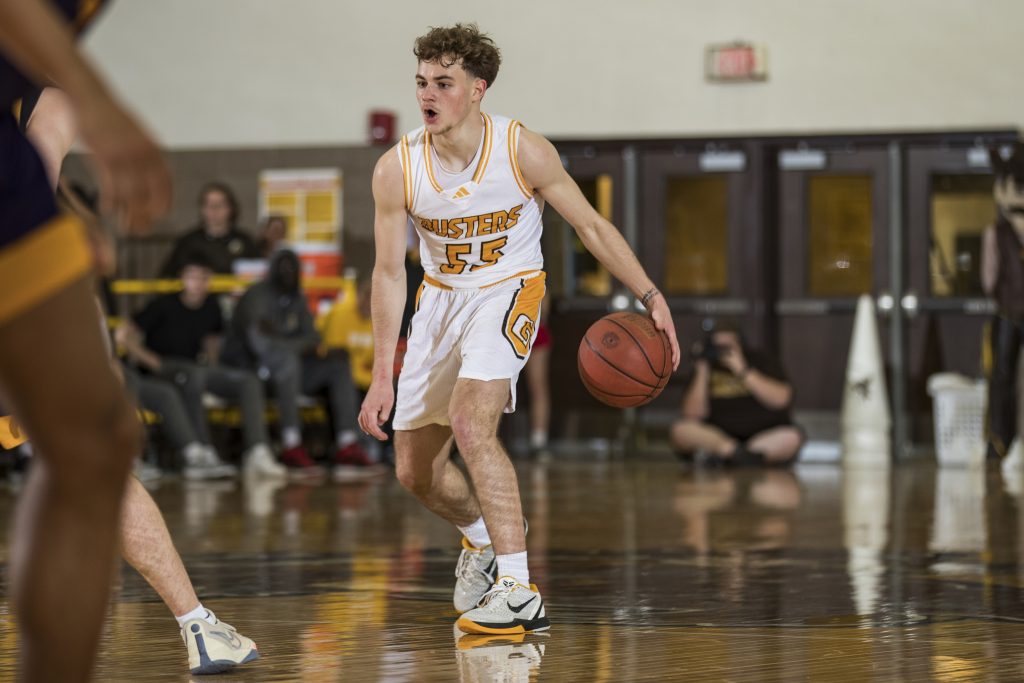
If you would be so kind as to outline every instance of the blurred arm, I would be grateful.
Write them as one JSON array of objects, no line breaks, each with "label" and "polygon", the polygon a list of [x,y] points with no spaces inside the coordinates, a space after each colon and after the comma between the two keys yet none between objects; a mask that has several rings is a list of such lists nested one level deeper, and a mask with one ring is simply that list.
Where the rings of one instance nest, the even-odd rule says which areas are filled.
[{"label": "blurred arm", "polygon": [[700,358],[695,363],[694,374],[685,394],[682,409],[682,413],[685,418],[701,421],[707,420],[709,413],[709,390],[710,366],[707,360]]}]

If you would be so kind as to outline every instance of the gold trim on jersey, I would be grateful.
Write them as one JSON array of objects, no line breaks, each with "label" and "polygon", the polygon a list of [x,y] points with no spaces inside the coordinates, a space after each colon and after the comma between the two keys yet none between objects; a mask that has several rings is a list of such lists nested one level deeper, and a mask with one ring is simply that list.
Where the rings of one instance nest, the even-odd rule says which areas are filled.
[{"label": "gold trim on jersey", "polygon": [[533,197],[533,193],[529,188],[520,168],[517,157],[518,142],[518,130],[522,125],[519,121],[513,120],[509,126],[507,135],[508,153],[512,168],[514,177],[521,192],[529,199]]},{"label": "gold trim on jersey", "polygon": [[411,212],[413,203],[413,175],[411,167],[411,158],[409,148],[408,136],[403,136],[399,144],[399,151],[402,164],[403,176],[403,186],[406,209]]},{"label": "gold trim on jersey", "polygon": [[[486,289],[517,278],[532,278],[538,274],[544,276],[543,271],[534,269],[520,272],[484,285],[480,285],[477,289]],[[454,291],[454,288],[439,281],[428,275],[424,275],[424,283],[443,290],[450,291]]]},{"label": "gold trim on jersey", "polygon": [[[484,137],[479,160],[472,180],[478,184],[482,181],[491,153],[493,130],[491,118],[485,114],[481,114],[484,124]],[[424,162],[428,179],[435,191],[441,194],[445,192],[436,179],[433,168],[431,136],[429,132],[424,132]]]},{"label": "gold trim on jersey", "polygon": [[44,301],[89,272],[92,266],[92,254],[86,239],[84,226],[80,220],[69,215],[60,215],[0,250],[0,291],[3,295],[0,299],[0,324],[5,323]]},{"label": "gold trim on jersey", "polygon": [[493,126],[491,118],[486,114],[482,114],[485,124],[485,131],[483,147],[481,154],[481,158],[476,171],[473,177],[473,182],[478,184],[482,182],[491,154],[493,131]]}]

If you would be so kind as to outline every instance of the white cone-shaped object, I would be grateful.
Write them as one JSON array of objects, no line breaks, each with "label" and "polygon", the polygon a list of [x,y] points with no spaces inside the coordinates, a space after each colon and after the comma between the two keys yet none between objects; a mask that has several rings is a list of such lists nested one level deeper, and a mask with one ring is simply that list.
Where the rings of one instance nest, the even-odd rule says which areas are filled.
[{"label": "white cone-shaped object", "polygon": [[870,296],[862,295],[858,301],[845,381],[840,424],[844,466],[886,466],[890,464],[891,449],[890,428],[891,422],[885,378],[873,302]]}]

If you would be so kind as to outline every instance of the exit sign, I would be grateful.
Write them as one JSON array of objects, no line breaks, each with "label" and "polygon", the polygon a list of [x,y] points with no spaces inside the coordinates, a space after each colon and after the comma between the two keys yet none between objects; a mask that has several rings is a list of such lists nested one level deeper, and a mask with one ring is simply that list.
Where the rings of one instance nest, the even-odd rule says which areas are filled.
[{"label": "exit sign", "polygon": [[767,68],[766,51],[764,47],[742,42],[709,45],[705,50],[705,75],[707,80],[713,82],[744,82],[763,81],[767,79]]}]

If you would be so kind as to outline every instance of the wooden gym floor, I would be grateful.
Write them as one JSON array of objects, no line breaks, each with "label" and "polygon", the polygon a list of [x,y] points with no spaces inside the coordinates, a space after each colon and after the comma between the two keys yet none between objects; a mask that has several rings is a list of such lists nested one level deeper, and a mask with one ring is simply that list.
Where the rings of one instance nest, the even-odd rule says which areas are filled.
[{"label": "wooden gym floor", "polygon": [[[219,680],[258,681],[760,681],[1024,681],[1024,540],[1018,495],[994,472],[940,471],[925,463],[901,466],[889,474],[806,464],[791,471],[691,472],[662,457],[596,463],[577,460],[520,465],[520,479],[530,523],[529,548],[533,580],[542,588],[553,624],[549,635],[526,636],[521,642],[455,640],[450,598],[458,546],[457,533],[423,510],[389,475],[371,482],[276,488],[164,481],[154,492],[202,598],[218,615],[258,641],[263,659]],[[169,614],[139,577],[126,568],[99,657],[97,681],[188,680],[185,652]],[[0,601],[0,680],[11,678],[17,645],[6,603]],[[9,520],[14,497],[0,492],[0,520]]]}]

